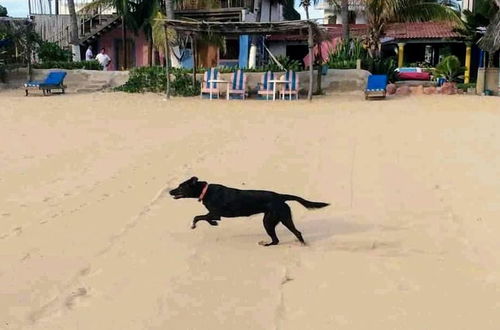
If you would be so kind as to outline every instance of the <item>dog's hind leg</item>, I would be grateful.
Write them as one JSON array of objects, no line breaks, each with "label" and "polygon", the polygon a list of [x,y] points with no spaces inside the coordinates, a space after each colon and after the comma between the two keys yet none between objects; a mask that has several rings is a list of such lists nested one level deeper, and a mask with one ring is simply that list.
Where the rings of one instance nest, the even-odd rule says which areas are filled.
[{"label": "dog's hind leg", "polygon": [[302,236],[301,232],[297,230],[293,222],[291,211],[290,207],[285,203],[283,203],[283,204],[276,208],[279,212],[279,218],[285,227],[291,231],[297,238],[301,243],[305,245],[306,244]]},{"label": "dog's hind leg", "polygon": [[212,214],[208,213],[209,214],[203,215],[195,216],[192,223],[191,228],[191,229],[195,229],[196,227],[196,223],[203,220],[208,222],[209,224],[213,226],[217,226],[218,225],[217,221],[220,220],[220,216],[216,216]]},{"label": "dog's hind leg", "polygon": [[264,216],[263,221],[264,227],[267,233],[271,238],[271,242],[268,243],[264,242],[259,242],[260,245],[267,246],[276,245],[280,242],[276,234],[275,228],[279,222],[279,220],[275,215],[270,212],[266,212]]}]

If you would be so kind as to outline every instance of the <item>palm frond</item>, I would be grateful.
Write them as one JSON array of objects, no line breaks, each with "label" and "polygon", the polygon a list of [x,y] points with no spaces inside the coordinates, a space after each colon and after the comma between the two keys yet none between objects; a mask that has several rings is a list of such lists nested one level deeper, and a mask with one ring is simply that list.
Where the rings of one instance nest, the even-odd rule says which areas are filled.
[{"label": "palm frond", "polygon": [[115,1],[111,0],[95,0],[87,4],[79,10],[79,13],[85,14],[90,13],[95,11],[106,9],[113,7]]}]

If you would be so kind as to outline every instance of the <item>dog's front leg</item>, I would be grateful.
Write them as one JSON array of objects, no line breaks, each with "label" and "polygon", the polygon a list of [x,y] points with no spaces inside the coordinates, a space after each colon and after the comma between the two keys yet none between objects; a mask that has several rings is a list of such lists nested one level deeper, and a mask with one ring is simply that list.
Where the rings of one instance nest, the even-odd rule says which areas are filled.
[{"label": "dog's front leg", "polygon": [[205,220],[206,221],[211,225],[213,226],[217,226],[218,224],[216,220],[220,220],[220,217],[218,217],[214,216],[209,213],[210,214],[195,216],[192,223],[191,229],[195,229],[196,227],[196,223],[199,221]]}]

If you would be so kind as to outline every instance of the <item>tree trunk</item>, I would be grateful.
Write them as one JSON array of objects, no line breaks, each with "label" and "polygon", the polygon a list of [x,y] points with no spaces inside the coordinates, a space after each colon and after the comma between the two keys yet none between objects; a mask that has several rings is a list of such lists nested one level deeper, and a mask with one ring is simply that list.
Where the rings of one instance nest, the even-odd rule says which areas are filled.
[{"label": "tree trunk", "polygon": [[306,19],[309,20],[309,7],[310,6],[306,5],[304,7],[306,15]]},{"label": "tree trunk", "polygon": [[74,0],[69,0],[67,1],[70,18],[70,44],[72,45],[73,59],[76,61],[80,61],[81,59],[79,44],[78,21],[77,23],[78,18],[76,14]]},{"label": "tree trunk", "polygon": [[125,16],[122,16],[122,46],[123,60],[123,64],[122,66],[123,70],[126,70],[128,65],[128,54],[126,40],[127,36],[126,25]]},{"label": "tree trunk", "polygon": [[165,10],[167,19],[174,19],[174,12],[172,0],[165,0]]},{"label": "tree trunk", "polygon": [[148,64],[150,67],[153,66],[153,62],[154,52],[153,42],[152,31],[149,31],[148,50]]},{"label": "tree trunk", "polygon": [[[257,47],[258,37],[257,35],[252,35],[250,51],[248,64],[249,68],[255,68],[256,64]],[[262,2],[262,0],[255,0],[256,22],[261,22]]]},{"label": "tree trunk", "polygon": [[313,79],[313,63],[314,65],[313,58],[313,35],[312,28],[313,27],[309,26],[308,31],[308,42],[309,54],[311,61],[310,60],[309,73],[309,81],[308,96],[308,100],[311,101],[312,99]]},{"label": "tree trunk", "polygon": [[349,40],[349,1],[347,0],[341,0],[341,7],[342,27],[342,36],[343,40]]},{"label": "tree trunk", "polygon": [[197,67],[198,63],[197,58],[197,44],[196,40],[197,36],[196,35],[192,35],[191,38],[192,55],[193,61],[193,78],[192,76],[193,82],[192,80],[193,87],[195,90],[197,83],[196,77],[197,71]]}]

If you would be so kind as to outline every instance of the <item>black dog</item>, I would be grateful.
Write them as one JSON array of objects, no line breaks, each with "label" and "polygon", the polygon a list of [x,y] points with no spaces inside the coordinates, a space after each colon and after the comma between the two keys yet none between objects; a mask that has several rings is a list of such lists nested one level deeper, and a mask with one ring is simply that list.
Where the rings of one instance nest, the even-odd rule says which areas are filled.
[{"label": "black dog", "polygon": [[217,221],[224,217],[236,217],[249,216],[260,213],[264,213],[263,223],[267,234],[271,237],[272,241],[266,244],[260,243],[266,246],[275,245],[279,243],[275,230],[276,225],[280,222],[294,234],[301,243],[305,244],[304,240],[301,234],[295,227],[293,222],[290,207],[284,202],[289,201],[297,201],[305,207],[309,209],[321,208],[330,205],[326,203],[308,201],[296,196],[279,194],[274,192],[257,190],[242,190],[231,188],[216,184],[209,184],[206,182],[200,181],[195,177],[192,178],[180,184],[178,188],[171,190],[170,193],[175,199],[184,198],[196,198],[203,203],[208,210],[208,214],[194,217],[191,228],[195,230],[197,221],[204,220],[214,226],[218,225]]}]

